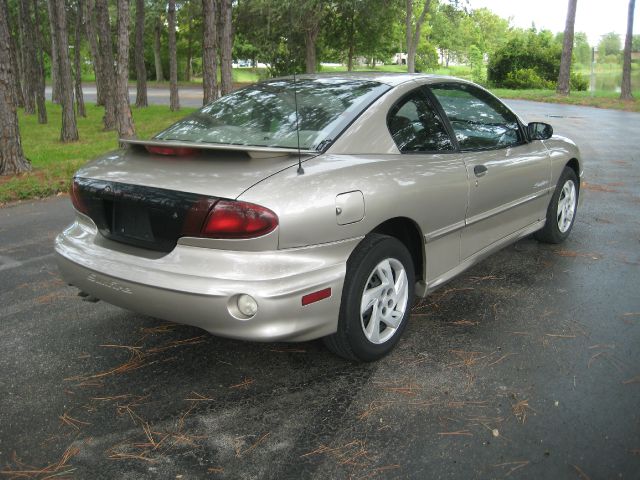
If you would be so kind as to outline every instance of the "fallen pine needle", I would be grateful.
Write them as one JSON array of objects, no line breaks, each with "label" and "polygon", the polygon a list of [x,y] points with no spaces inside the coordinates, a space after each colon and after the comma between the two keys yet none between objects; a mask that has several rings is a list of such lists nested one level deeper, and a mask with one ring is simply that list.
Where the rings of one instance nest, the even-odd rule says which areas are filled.
[{"label": "fallen pine needle", "polygon": [[581,480],[590,480],[590,478],[580,467],[576,465],[572,465],[577,472]]},{"label": "fallen pine needle", "polygon": [[628,380],[621,382],[624,384],[640,383],[640,375],[638,375]]},{"label": "fallen pine needle", "polygon": [[263,443],[270,434],[270,432],[268,432],[259,437],[258,440],[249,447],[247,449],[243,450],[239,448],[236,449],[236,457],[239,458],[247,454],[256,448],[259,444]]},{"label": "fallen pine needle", "polygon": [[72,417],[65,412],[63,415],[59,416],[59,418],[63,423],[76,429],[77,430],[79,430],[81,426],[90,425],[90,423],[82,421],[79,420]]},{"label": "fallen pine needle", "polygon": [[506,477],[510,475],[517,470],[526,466],[531,462],[527,460],[528,461],[520,461],[508,462],[500,464],[492,465],[495,467],[507,467],[513,465],[515,465],[505,474],[505,478]]},{"label": "fallen pine needle", "polygon": [[228,388],[232,389],[247,388],[247,387],[255,382],[255,380],[251,378],[245,378],[241,383],[235,384],[228,387]]},{"label": "fallen pine needle", "polygon": [[473,436],[473,435],[470,431],[466,430],[460,430],[462,431],[442,432],[438,432],[438,435],[449,436],[454,436],[458,435],[463,436]]},{"label": "fallen pine needle", "polygon": [[491,366],[499,363],[505,359],[506,358],[513,355],[519,355],[516,353],[507,353],[495,361],[491,363],[490,363],[486,366]]},{"label": "fallen pine needle", "polygon": [[576,335],[555,334],[554,334],[546,334],[544,335],[550,337],[565,338],[576,338]]}]

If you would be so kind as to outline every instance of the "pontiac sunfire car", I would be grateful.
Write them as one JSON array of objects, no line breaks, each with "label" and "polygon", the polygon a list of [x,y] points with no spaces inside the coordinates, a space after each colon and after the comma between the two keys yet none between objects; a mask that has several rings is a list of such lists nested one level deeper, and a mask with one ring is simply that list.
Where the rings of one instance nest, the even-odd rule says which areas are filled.
[{"label": "pontiac sunfire car", "polygon": [[424,296],[495,250],[534,232],[539,240],[558,244],[568,236],[574,223],[582,171],[579,151],[572,141],[553,135],[550,125],[524,122],[499,100],[479,86],[456,78],[403,74],[358,74],[274,79],[244,88],[209,104],[147,141],[126,141],[126,148],[104,155],[81,168],[74,177],[71,197],[78,216],[56,239],[57,260],[64,278],[87,294],[126,309],[199,327],[219,336],[258,341],[304,341],[322,337],[332,351],[351,360],[370,361],[384,356],[396,345],[407,323],[415,295]]}]

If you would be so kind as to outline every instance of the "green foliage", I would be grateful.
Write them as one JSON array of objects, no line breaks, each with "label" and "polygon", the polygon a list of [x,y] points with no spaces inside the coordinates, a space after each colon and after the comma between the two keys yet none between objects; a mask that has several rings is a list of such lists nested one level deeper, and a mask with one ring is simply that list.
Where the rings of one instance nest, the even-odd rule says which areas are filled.
[{"label": "green foliage", "polygon": [[619,57],[622,48],[620,35],[611,31],[609,34],[603,35],[598,45],[598,55],[600,59],[605,59],[609,56]]},{"label": "green foliage", "polygon": [[352,59],[360,56],[365,58],[384,61],[390,58],[396,51],[404,33],[398,20],[402,15],[399,3],[386,0],[342,0],[331,5],[323,26],[323,42],[333,54],[332,58],[346,63],[350,55]]},{"label": "green foliage", "polygon": [[432,71],[438,67],[439,63],[439,58],[435,47],[431,43],[427,42],[422,42],[419,46],[416,52],[416,72],[423,72]]},{"label": "green foliage", "polygon": [[[488,80],[494,85],[500,87],[519,88],[546,88],[547,82],[555,83],[558,78],[562,46],[555,41],[552,34],[547,31],[537,32],[533,29],[525,31],[515,31],[510,40],[490,57],[488,68]],[[536,87],[532,85],[541,85]]]},{"label": "green foliage", "polygon": [[486,80],[486,69],[484,63],[484,58],[482,53],[480,49],[475,45],[471,45],[468,55],[471,66],[472,72],[472,78],[474,82],[479,83],[484,83]]},{"label": "green foliage", "polygon": [[574,91],[584,91],[588,90],[589,86],[589,80],[585,76],[581,74],[573,71],[570,75],[570,89]]},{"label": "green foliage", "polygon": [[540,76],[536,70],[532,68],[524,68],[514,71],[507,72],[506,78],[502,82],[500,86],[511,89],[549,89],[553,88],[554,84],[552,81],[546,80]]}]

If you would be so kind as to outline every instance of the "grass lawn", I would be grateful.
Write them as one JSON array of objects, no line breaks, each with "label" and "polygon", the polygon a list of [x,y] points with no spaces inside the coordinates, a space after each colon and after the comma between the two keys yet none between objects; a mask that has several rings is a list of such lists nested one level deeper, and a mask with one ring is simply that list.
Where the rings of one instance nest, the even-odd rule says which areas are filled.
[{"label": "grass lawn", "polygon": [[[78,167],[99,154],[118,148],[117,133],[112,131],[106,133],[102,128],[103,108],[87,103],[87,118],[78,118],[79,142],[64,144],[59,141],[61,122],[61,110],[59,106],[49,102],[47,106],[49,123],[44,125],[37,124],[37,115],[25,116],[20,110],[19,117],[23,148],[26,156],[32,162],[33,172],[13,177],[0,177],[0,204],[16,200],[47,196],[68,191],[70,180],[74,172]],[[145,109],[132,108],[138,138],[148,138],[194,110],[190,108],[184,108],[177,112],[171,112],[167,106],[151,106]]]},{"label": "grass lawn", "polygon": [[555,90],[516,90],[493,88],[491,91],[497,96],[503,98],[520,99],[540,102],[568,104],[613,109],[624,110],[636,112],[640,112],[640,91],[633,91],[634,99],[630,101],[623,101],[619,99],[620,94],[615,92],[605,91],[596,91],[593,96],[588,92],[571,92],[569,96],[560,96],[556,94]]}]

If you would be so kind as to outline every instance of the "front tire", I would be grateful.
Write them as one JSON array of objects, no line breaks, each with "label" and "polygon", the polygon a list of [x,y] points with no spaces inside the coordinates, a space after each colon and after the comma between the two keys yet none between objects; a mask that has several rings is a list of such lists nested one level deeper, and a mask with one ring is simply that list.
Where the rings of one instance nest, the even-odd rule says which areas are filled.
[{"label": "front tire", "polygon": [[538,240],[546,243],[557,244],[562,243],[569,235],[574,225],[578,202],[579,194],[579,183],[575,173],[571,168],[565,167],[561,175],[547,210],[545,226],[540,231],[536,232],[535,236]]},{"label": "front tire", "polygon": [[378,360],[388,354],[396,345],[406,327],[414,299],[415,273],[411,255],[405,246],[395,238],[378,234],[371,234],[364,239],[353,252],[347,263],[347,271],[342,296],[337,333],[324,338],[325,345],[334,353],[349,360],[367,362]]}]

